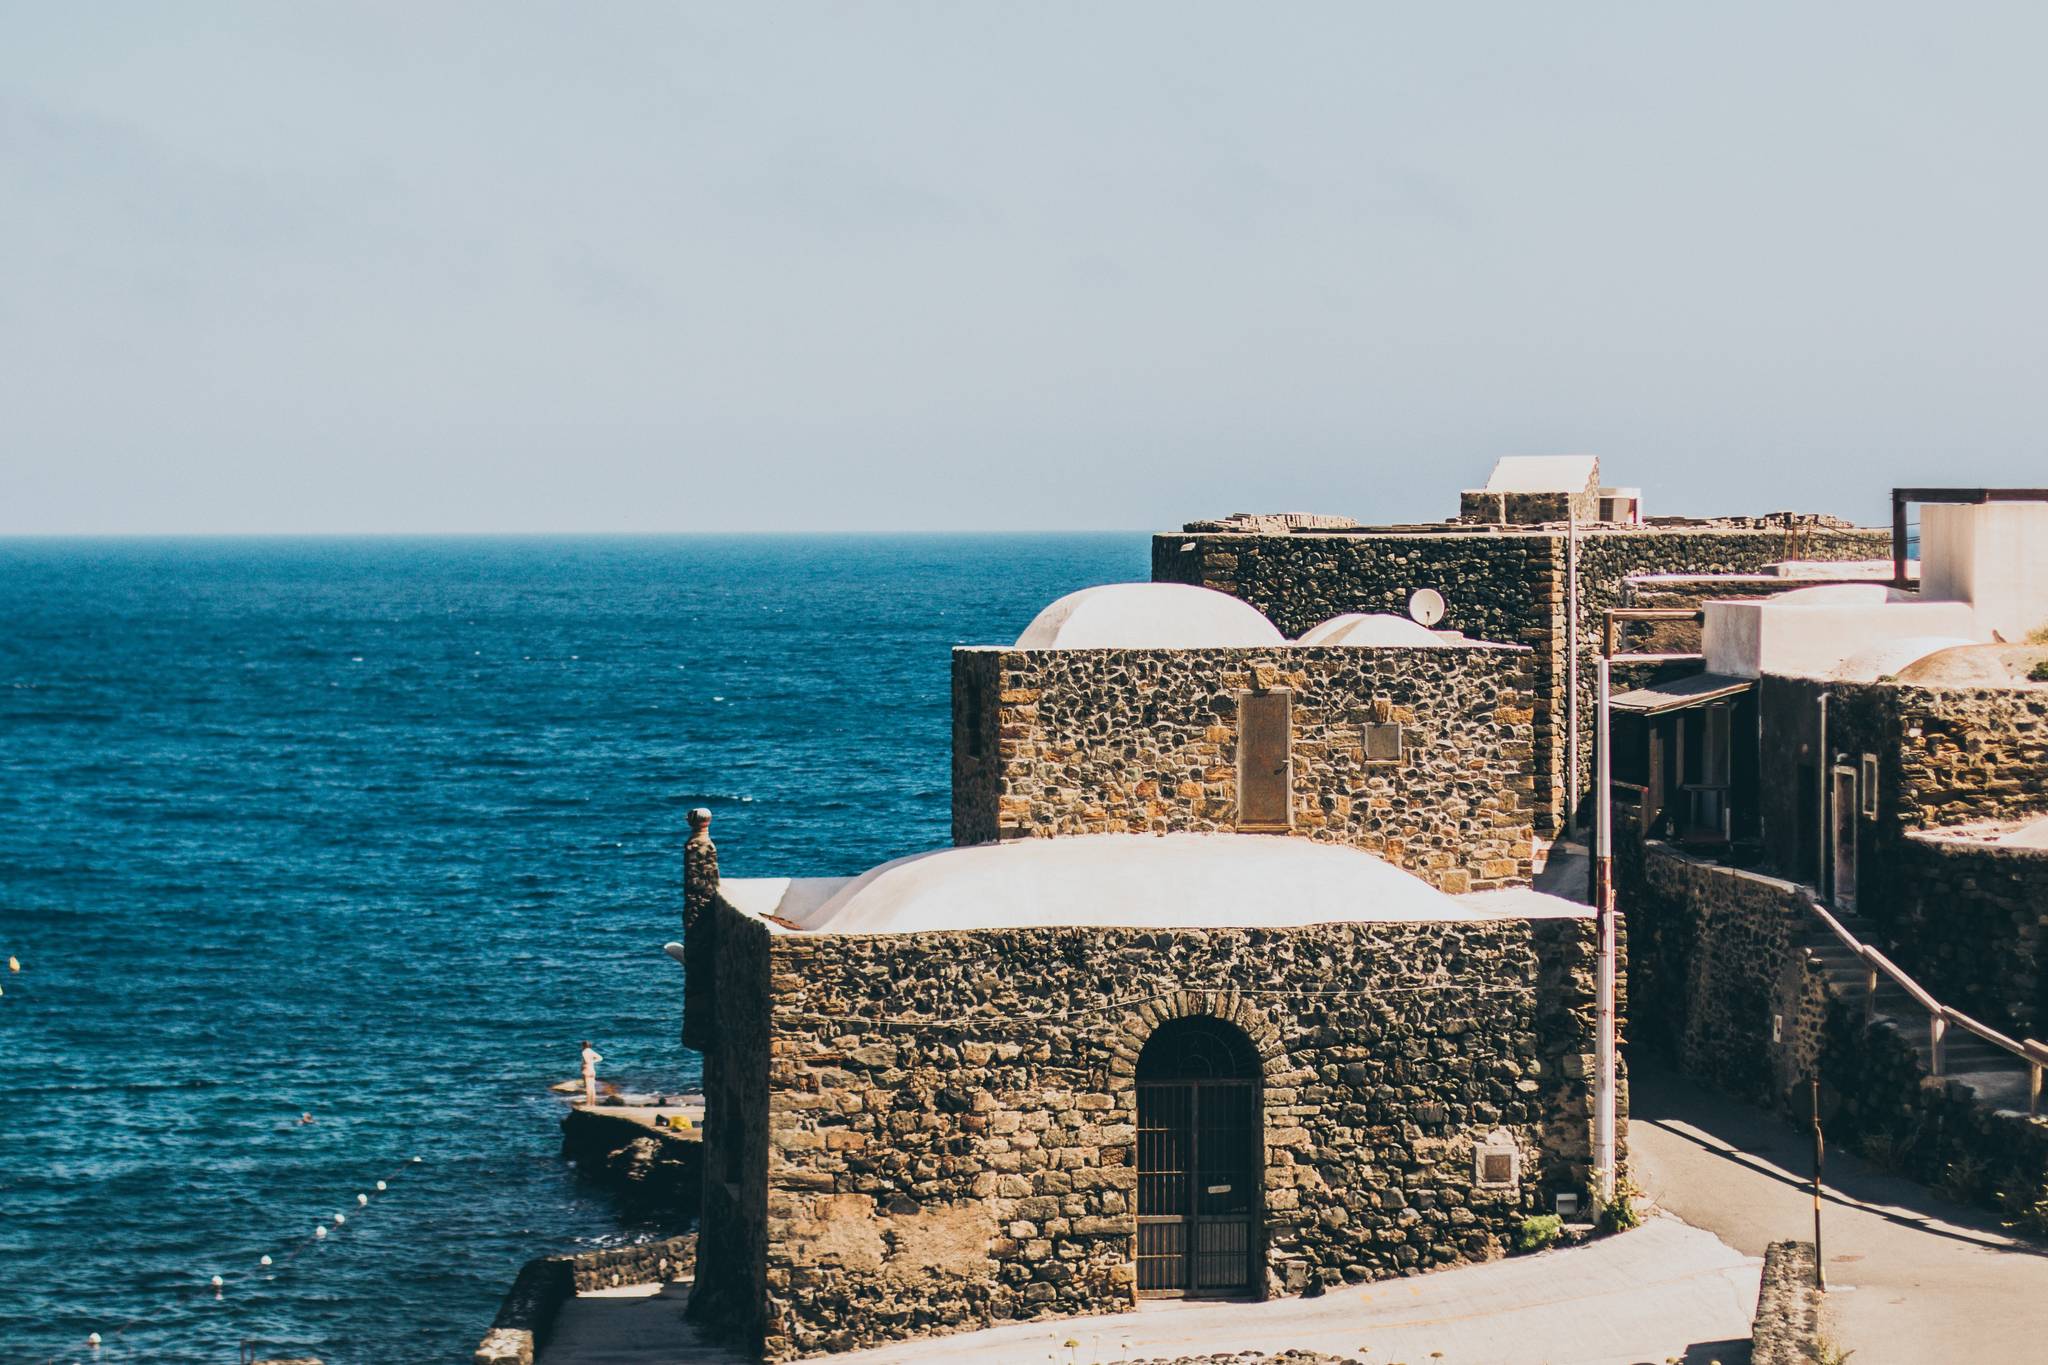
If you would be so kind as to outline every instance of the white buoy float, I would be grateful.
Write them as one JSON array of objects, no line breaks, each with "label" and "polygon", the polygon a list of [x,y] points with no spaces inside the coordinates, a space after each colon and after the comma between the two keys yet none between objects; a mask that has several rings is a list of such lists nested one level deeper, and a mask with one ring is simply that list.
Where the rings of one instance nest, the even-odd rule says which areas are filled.
[{"label": "white buoy float", "polygon": [[272,1256],[265,1254],[260,1257],[259,1264],[266,1267],[271,1266],[273,1262]]},{"label": "white buoy float", "polygon": [[344,1214],[337,1212],[333,1214],[333,1222],[338,1226],[345,1224],[346,1218]]},{"label": "white buoy float", "polygon": [[382,1192],[386,1191],[388,1187],[386,1181],[380,1180],[376,1182],[375,1187],[378,1192]]},{"label": "white buoy float", "polygon": [[363,1193],[356,1194],[356,1200],[359,1206],[366,1206],[369,1201],[368,1195]]},{"label": "white buoy float", "polygon": [[101,1345],[102,1339],[99,1333],[95,1331],[88,1334],[87,1341],[88,1346],[97,1351]]},{"label": "white buoy float", "polygon": [[316,1226],[315,1233],[316,1238],[324,1239],[327,1235],[328,1231],[324,1225]]}]

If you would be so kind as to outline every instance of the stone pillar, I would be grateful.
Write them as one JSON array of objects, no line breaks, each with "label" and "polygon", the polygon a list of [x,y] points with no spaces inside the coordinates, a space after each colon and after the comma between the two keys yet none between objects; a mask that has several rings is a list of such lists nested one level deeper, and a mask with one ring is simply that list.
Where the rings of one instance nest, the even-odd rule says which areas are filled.
[{"label": "stone pillar", "polygon": [[685,1009],[682,1041],[685,1047],[704,1052],[710,1043],[715,1017],[716,934],[713,910],[718,899],[719,875],[716,847],[709,835],[711,811],[700,807],[690,811],[691,834],[684,848],[684,876],[683,939],[685,954]]}]

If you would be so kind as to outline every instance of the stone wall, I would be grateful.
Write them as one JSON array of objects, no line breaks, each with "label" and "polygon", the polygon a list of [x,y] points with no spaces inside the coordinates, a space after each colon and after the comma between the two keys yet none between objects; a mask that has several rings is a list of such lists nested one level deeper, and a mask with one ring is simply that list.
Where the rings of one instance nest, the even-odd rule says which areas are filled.
[{"label": "stone wall", "polygon": [[[1618,848],[1621,906],[1629,922],[1629,1025],[1633,1041],[1672,1053],[1690,1075],[1788,1116],[1800,1114],[1808,1077],[1819,1074],[1827,1136],[1884,1166],[2012,1218],[2036,1235],[2048,1235],[2048,1121],[1988,1109],[1963,1084],[1927,1078],[1910,1041],[1891,1028],[1866,1024],[1862,999],[1836,996],[1817,966],[1807,966],[1803,946],[1816,926],[1801,886],[1693,859],[1661,844],[1623,841]],[[1773,1015],[1781,1020],[1779,1039],[1773,1041]]]},{"label": "stone wall", "polygon": [[[771,1121],[761,1342],[769,1359],[1045,1315],[1128,1309],[1135,1295],[1135,1057],[1153,1029],[1167,1018],[1209,1013],[1241,1027],[1261,1057],[1264,1132],[1262,1268],[1266,1293],[1369,1280],[1500,1255],[1521,1218],[1589,1185],[1589,1084],[1593,1054],[1595,936],[1590,919],[1325,925],[1265,930],[1045,929],[864,936],[775,935],[768,950],[774,1017],[771,1059],[755,1077]],[[1503,1129],[1522,1160],[1519,1186],[1483,1189],[1474,1182],[1474,1142]],[[703,1264],[760,1254],[707,1219]]]},{"label": "stone wall", "polygon": [[1943,1003],[2021,1036],[2048,1037],[2048,863],[2048,849],[1996,846],[1965,834],[1912,832],[1897,847],[1899,856],[1866,898],[1890,945],[1890,954]]},{"label": "stone wall", "polygon": [[2048,1000],[2042,996],[2042,897],[2048,859],[1943,836],[1941,831],[1970,822],[2008,820],[2037,814],[2048,801],[2048,691],[2016,688],[1966,688],[1765,678],[1760,691],[1764,731],[1775,765],[1760,789],[1766,854],[1774,868],[1802,881],[1816,880],[1814,833],[1820,820],[1796,776],[1802,764],[1820,772],[1820,697],[1827,696],[1826,756],[1862,769],[1863,754],[1877,758],[1878,789],[1874,816],[1856,818],[1857,911],[1874,923],[1884,951],[1944,1001],[1999,1027],[2037,1028],[2048,1022]]},{"label": "stone wall", "polygon": [[1154,537],[1154,581],[1193,583],[1231,593],[1261,609],[1291,638],[1344,611],[1406,613],[1410,592],[1426,586],[1442,592],[1447,606],[1442,626],[1479,639],[1532,646],[1539,784],[1535,824],[1537,834],[1553,835],[1566,821],[1572,792],[1585,792],[1590,782],[1595,693],[1594,668],[1603,609],[1624,604],[1624,579],[1641,574],[1754,573],[1770,563],[1795,557],[1813,560],[1888,558],[1889,531],[1848,528],[1796,517],[1781,522],[1750,518],[1742,524],[1581,527],[1579,538],[1580,630],[1578,780],[1567,783],[1567,536],[1562,527],[1537,530],[1463,529],[1276,536],[1182,533]]},{"label": "stone wall", "polygon": [[[1817,735],[1820,696],[1828,696],[1828,755],[1872,753],[1880,759],[1879,826],[1885,835],[2021,816],[2041,811],[2048,788],[2048,688],[1926,686],[1886,681],[1864,683],[1771,677],[1762,680],[1763,721],[1773,747],[1800,746],[1810,757]],[[1790,814],[1766,810],[1766,825],[1788,823]]]},{"label": "stone wall", "polygon": [[[1789,524],[1735,527],[1660,526],[1649,528],[1582,531],[1579,545],[1580,627],[1579,710],[1581,734],[1578,778],[1573,790],[1589,794],[1594,761],[1593,731],[1597,721],[1597,660],[1605,610],[1631,605],[1630,577],[1681,574],[1752,575],[1772,563],[1794,558],[1820,561],[1889,558],[1890,531],[1821,525],[1794,516]],[[1623,667],[1615,669],[1615,689],[1641,685],[1667,673],[1692,671],[1688,668]],[[1556,704],[1562,712],[1564,691],[1561,672]],[[1748,596],[1747,592],[1715,595]]]},{"label": "stone wall", "polygon": [[1441,592],[1447,605],[1440,628],[1461,631],[1473,639],[1529,646],[1537,787],[1531,827],[1540,835],[1555,832],[1562,816],[1561,778],[1564,750],[1559,741],[1555,707],[1564,674],[1565,573],[1562,536],[1543,532],[1486,531],[1371,532],[1273,537],[1180,534],[1154,537],[1153,580],[1191,583],[1234,594],[1260,609],[1291,639],[1327,619],[1352,611],[1407,616],[1410,594],[1425,586]]},{"label": "stone wall", "polygon": [[1828,999],[1821,974],[1807,965],[1803,946],[1815,923],[1805,890],[1789,882],[1693,859],[1657,841],[1621,840],[1617,852],[1618,900],[1629,927],[1629,1025],[1632,1038],[1672,1054],[1688,1073],[1752,1102],[1779,1109],[1812,1071]]},{"label": "stone wall", "polygon": [[695,1233],[596,1250],[567,1257],[575,1290],[580,1293],[637,1284],[666,1283],[690,1278],[694,1273],[697,1237]]},{"label": "stone wall", "polygon": [[1759,1297],[1752,1325],[1750,1365],[1822,1365],[1822,1293],[1817,1284],[1816,1248],[1812,1242],[1780,1241],[1768,1244],[1760,1274]]},{"label": "stone wall", "polygon": [[[716,917],[708,913],[718,898],[719,874],[716,848],[709,834],[709,819],[704,820],[694,828],[684,847],[684,891],[683,924],[686,975],[703,980],[711,977],[717,955],[714,942]],[[686,996],[682,1040],[684,1047],[703,1052],[713,1023],[710,996],[701,993],[694,997]]]},{"label": "stone wall", "polygon": [[770,935],[767,926],[714,897],[706,912],[717,956],[704,974],[686,973],[686,997],[697,997],[712,1018],[703,1042],[706,1113],[702,1139],[703,1184],[699,1236],[703,1251],[688,1309],[689,1317],[715,1330],[737,1334],[749,1349],[760,1350],[761,1304],[766,1293],[765,1268],[769,1172],[770,1096],[760,1080],[768,1072],[772,1044],[769,1017],[771,995],[789,984],[771,980]]},{"label": "stone wall", "polygon": [[[1487,648],[1284,648],[1205,650],[956,650],[954,658],[954,838],[956,843],[1077,833],[1219,831],[1238,827],[1238,693],[1249,690],[1290,690],[1293,834],[1363,847],[1453,893],[1526,882],[1531,874],[1535,731],[1527,650]],[[1364,727],[1382,722],[1402,728],[1398,759],[1367,758]]]},{"label": "stone wall", "polygon": [[[667,1282],[689,1277],[695,1258],[696,1235],[687,1235],[576,1254],[533,1258],[522,1267],[484,1338],[472,1354],[472,1365],[534,1365],[537,1349],[545,1344],[564,1303],[578,1293],[632,1284]],[[292,1365],[284,1360],[271,1365]]]}]

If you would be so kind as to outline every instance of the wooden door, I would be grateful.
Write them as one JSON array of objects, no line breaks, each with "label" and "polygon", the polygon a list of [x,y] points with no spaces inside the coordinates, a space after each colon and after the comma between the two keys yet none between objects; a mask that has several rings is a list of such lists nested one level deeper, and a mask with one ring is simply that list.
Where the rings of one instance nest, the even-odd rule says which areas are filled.
[{"label": "wooden door", "polygon": [[1856,908],[1857,890],[1857,823],[1859,810],[1856,770],[1848,765],[1833,769],[1833,788],[1831,794],[1832,889],[1834,906],[1851,912]]}]

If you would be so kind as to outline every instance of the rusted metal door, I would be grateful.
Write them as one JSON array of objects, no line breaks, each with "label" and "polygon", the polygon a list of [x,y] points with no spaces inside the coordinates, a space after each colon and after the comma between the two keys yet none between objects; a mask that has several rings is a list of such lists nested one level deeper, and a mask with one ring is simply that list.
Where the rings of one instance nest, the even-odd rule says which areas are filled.
[{"label": "rusted metal door", "polygon": [[1291,691],[1242,692],[1238,699],[1238,828],[1250,831],[1286,831],[1292,824],[1291,740]]},{"label": "rusted metal door", "polygon": [[1138,1236],[1138,1289],[1147,1296],[1234,1296],[1250,1292],[1255,1241],[1260,1138],[1257,1087],[1250,1079],[1140,1082],[1137,1088]]}]

